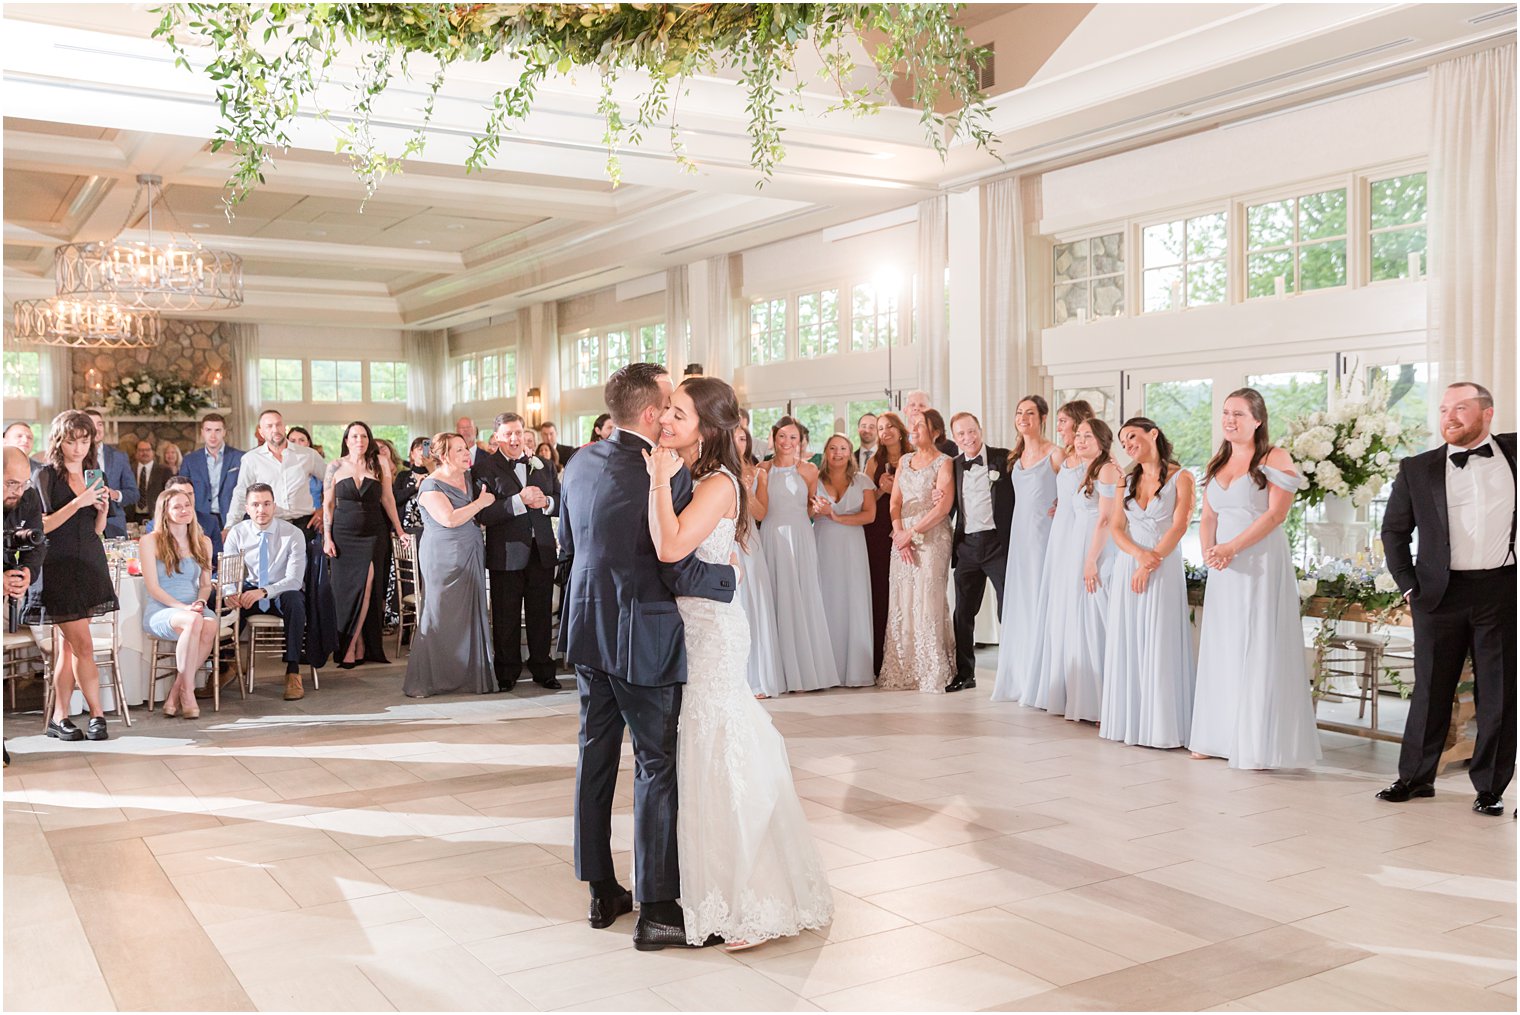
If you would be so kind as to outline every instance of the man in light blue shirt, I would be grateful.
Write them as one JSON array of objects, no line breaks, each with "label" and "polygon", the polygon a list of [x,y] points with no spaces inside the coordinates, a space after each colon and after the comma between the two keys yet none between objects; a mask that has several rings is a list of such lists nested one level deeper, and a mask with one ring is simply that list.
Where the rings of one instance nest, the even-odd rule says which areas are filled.
[{"label": "man in light blue shirt", "polygon": [[299,700],[305,696],[300,669],[305,637],[306,609],[304,586],[306,566],[306,544],[302,531],[290,523],[275,517],[276,509],[273,488],[264,482],[248,485],[245,506],[248,518],[228,529],[224,552],[241,556],[245,569],[244,591],[234,597],[245,619],[258,613],[271,613],[281,617],[284,623],[286,676],[285,700]]}]

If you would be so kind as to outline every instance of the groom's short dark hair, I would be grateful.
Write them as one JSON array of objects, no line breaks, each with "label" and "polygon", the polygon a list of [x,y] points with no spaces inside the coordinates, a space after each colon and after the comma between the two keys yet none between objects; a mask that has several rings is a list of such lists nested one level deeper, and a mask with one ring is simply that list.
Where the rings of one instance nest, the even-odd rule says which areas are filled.
[{"label": "groom's short dark hair", "polygon": [[636,422],[640,414],[648,407],[661,405],[664,396],[659,384],[659,378],[670,375],[668,369],[659,363],[635,362],[627,365],[615,372],[609,379],[604,389],[605,402],[615,424],[623,426]]}]

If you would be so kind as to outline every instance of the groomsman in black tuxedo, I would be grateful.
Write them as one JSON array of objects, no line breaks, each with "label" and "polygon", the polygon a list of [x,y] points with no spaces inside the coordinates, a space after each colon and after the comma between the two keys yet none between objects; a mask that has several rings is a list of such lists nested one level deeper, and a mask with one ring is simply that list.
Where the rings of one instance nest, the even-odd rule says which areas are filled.
[{"label": "groomsman in black tuxedo", "polygon": [[988,579],[993,583],[1000,617],[1005,593],[1004,584],[1015,492],[1007,468],[1008,450],[985,446],[978,418],[964,411],[952,417],[951,430],[961,454],[954,460],[956,501],[952,561],[956,600],[953,617],[957,671],[945,691],[957,691],[975,687],[975,620],[981,609]]},{"label": "groomsman in black tuxedo", "polygon": [[[1471,655],[1478,730],[1469,776],[1477,792],[1473,811],[1492,816],[1504,815],[1503,794],[1513,775],[1516,757],[1516,434],[1492,434],[1493,395],[1481,385],[1463,381],[1447,387],[1438,413],[1443,446],[1403,460],[1391,491],[1381,531],[1388,566],[1409,604],[1414,626],[1415,684],[1402,743],[1398,779],[1376,796],[1391,803],[1433,796],[1438,764],[1450,724],[1453,698],[1466,658]],[[1411,539],[1419,531],[1418,558],[1411,555]]]},{"label": "groomsman in black tuxedo", "polygon": [[560,690],[551,653],[553,582],[558,550],[551,522],[559,509],[559,483],[552,465],[533,454],[525,436],[525,422],[519,414],[508,412],[496,416],[495,452],[477,454],[472,472],[476,484],[492,491],[497,501],[476,516],[486,533],[486,562],[489,573],[496,680],[501,691],[512,691],[522,671],[521,628],[526,625],[529,653],[528,668],[534,682],[549,690]]}]

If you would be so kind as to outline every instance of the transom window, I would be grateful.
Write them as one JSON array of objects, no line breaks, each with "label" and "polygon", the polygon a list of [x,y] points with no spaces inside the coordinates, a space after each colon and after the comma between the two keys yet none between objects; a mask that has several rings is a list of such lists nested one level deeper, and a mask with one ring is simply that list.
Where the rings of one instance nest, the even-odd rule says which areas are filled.
[{"label": "transom window", "polygon": [[808,358],[839,353],[839,289],[831,288],[802,294],[797,297],[798,315],[798,347],[800,357]]},{"label": "transom window", "polygon": [[901,345],[901,326],[898,305],[899,300],[897,286],[889,283],[861,282],[852,287],[852,349],[860,351]]},{"label": "transom window", "polygon": [[1247,240],[1246,255],[1247,299],[1276,294],[1280,278],[1283,292],[1302,292],[1347,285],[1347,191],[1344,187],[1246,207]]},{"label": "transom window", "polygon": [[313,401],[330,402],[363,402],[362,362],[357,360],[311,360],[311,397]]},{"label": "transom window", "polygon": [[1057,244],[1053,247],[1054,321],[1056,325],[1089,317],[1117,316],[1124,312],[1124,233],[1113,233]]},{"label": "transom window", "polygon": [[776,362],[786,358],[786,315],[787,301],[783,298],[770,299],[757,299],[750,303],[750,362],[759,365]]},{"label": "transom window", "polygon": [[1226,294],[1226,267],[1227,245],[1226,213],[1217,212],[1145,227],[1142,231],[1142,275],[1143,313],[1225,302]]},{"label": "transom window", "polygon": [[562,345],[562,366],[568,388],[589,388],[599,386],[615,372],[633,362],[653,362],[667,365],[666,327],[663,322],[642,325],[624,324],[578,336]]},{"label": "transom window", "polygon": [[1429,266],[1425,261],[1427,249],[1427,200],[1426,173],[1420,172],[1369,182],[1370,260],[1370,280],[1374,282],[1411,277],[1428,272]]},{"label": "transom window", "polygon": [[264,402],[305,402],[304,381],[304,360],[297,358],[260,358],[259,365],[260,398]]},{"label": "transom window", "polygon": [[369,366],[370,400],[380,402],[405,402],[407,398],[407,382],[408,370],[407,363],[403,361],[371,361]]}]

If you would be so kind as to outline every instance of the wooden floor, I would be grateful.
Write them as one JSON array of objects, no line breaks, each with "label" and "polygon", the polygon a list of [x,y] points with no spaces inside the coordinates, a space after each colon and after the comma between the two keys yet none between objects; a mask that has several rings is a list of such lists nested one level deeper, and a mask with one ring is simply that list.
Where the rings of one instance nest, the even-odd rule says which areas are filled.
[{"label": "wooden floor", "polygon": [[[302,703],[283,703],[276,682],[196,723],[145,715],[109,743],[61,745],[38,736],[38,716],[7,717],[14,762],[4,775],[4,1005],[9,1009],[493,1009],[497,1010],[894,1009],[1516,1009],[1516,822],[1474,815],[1465,774],[1442,779],[1437,798],[1395,807],[1372,799],[1395,768],[1396,746],[1325,733],[1325,762],[1312,773],[1256,774],[1100,740],[1093,728],[988,699],[989,672],[977,691],[940,697],[862,689],[793,696],[766,704],[788,742],[798,786],[830,870],[839,914],[830,929],[730,956],[717,949],[640,954],[630,947],[631,916],[600,932],[585,925],[586,894],[570,867],[577,697],[525,685],[512,695],[411,701],[400,695],[400,665],[330,674]],[[632,773],[625,771],[615,832],[620,864],[628,865]]]}]

